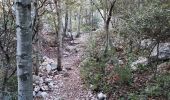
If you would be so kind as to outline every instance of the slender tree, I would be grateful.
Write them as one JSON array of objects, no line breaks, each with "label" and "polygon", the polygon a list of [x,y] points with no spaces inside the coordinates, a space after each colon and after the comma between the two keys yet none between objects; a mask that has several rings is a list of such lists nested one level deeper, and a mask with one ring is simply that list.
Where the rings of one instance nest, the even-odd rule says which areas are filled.
[{"label": "slender tree", "polygon": [[100,1],[100,4],[103,5],[104,12],[104,16],[100,10],[100,8],[99,8],[94,0],[91,0],[91,1],[95,7],[96,7],[102,18],[104,22],[104,28],[106,35],[106,45],[105,52],[106,54],[108,50],[110,45],[111,45],[110,40],[109,27],[110,21],[111,23],[112,14],[115,4],[117,0],[113,0],[109,1],[108,0]]},{"label": "slender tree", "polygon": [[32,91],[33,91],[32,80],[32,29],[31,12],[31,0],[15,0],[16,12],[16,22],[17,46],[17,68],[18,86],[18,100],[33,100],[33,96]]},{"label": "slender tree", "polygon": [[59,0],[54,0],[56,10],[57,16],[58,25],[57,26],[57,37],[56,35],[58,43],[57,50],[58,54],[57,52],[57,60],[58,64],[57,69],[58,71],[62,71],[62,60],[61,62],[62,58],[62,23],[61,8],[61,1]]},{"label": "slender tree", "polygon": [[63,32],[65,37],[66,35],[67,37],[68,27],[68,5],[66,0],[65,7],[66,5],[65,12],[65,23],[64,32]]},{"label": "slender tree", "polygon": [[81,21],[81,15],[82,7],[79,8],[78,19],[77,32],[76,38],[77,37],[81,36],[80,35],[80,31]]}]

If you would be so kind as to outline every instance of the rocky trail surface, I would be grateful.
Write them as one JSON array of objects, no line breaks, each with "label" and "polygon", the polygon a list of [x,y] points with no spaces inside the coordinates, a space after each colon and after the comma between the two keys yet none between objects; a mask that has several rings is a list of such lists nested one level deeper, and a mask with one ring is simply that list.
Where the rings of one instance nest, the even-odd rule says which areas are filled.
[{"label": "rocky trail surface", "polygon": [[83,85],[83,82],[81,81],[80,74],[80,69],[79,64],[81,61],[82,55],[83,57],[84,51],[86,46],[85,45],[87,42],[88,34],[83,34],[80,36],[81,37],[76,39],[73,41],[77,44],[68,48],[72,48],[72,50],[76,50],[74,51],[76,52],[68,56],[64,57],[63,58],[63,66],[64,72],[60,72],[62,73],[58,75],[56,75],[54,80],[57,86],[53,91],[51,94],[51,100],[55,98],[56,97],[58,97],[64,100],[91,100],[93,96],[90,91],[86,90]]},{"label": "rocky trail surface", "polygon": [[[64,51],[63,57],[62,61],[63,71],[59,72],[55,70],[54,70],[57,64],[56,65],[57,58],[51,59],[47,57],[44,57],[45,61],[41,64],[40,69],[40,74],[39,76],[35,76],[33,77],[34,81],[34,93],[35,97],[41,96],[43,99],[48,100],[96,100],[95,96],[94,96],[90,90],[85,89],[85,88],[81,79],[80,74],[80,69],[79,64],[81,63],[82,59],[82,57],[84,54],[87,42],[89,35],[89,33],[85,33],[80,35],[80,37],[75,39],[73,45],[68,45],[64,48],[67,48],[69,52],[69,53]],[[38,92],[42,91],[41,92],[41,93]]]}]

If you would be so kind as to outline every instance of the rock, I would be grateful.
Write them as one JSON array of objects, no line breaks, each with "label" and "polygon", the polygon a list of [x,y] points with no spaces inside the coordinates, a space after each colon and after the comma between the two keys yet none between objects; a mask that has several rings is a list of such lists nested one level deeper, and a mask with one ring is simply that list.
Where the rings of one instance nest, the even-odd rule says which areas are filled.
[{"label": "rock", "polygon": [[40,91],[40,87],[39,86],[35,86],[34,89],[35,93],[36,92]]},{"label": "rock", "polygon": [[42,77],[40,77],[40,83],[41,85],[44,81]]},{"label": "rock", "polygon": [[50,82],[48,85],[49,88],[52,89],[53,89],[54,85],[54,82]]},{"label": "rock", "polygon": [[49,87],[47,85],[43,84],[42,85],[40,88],[42,91],[48,91],[49,89]]},{"label": "rock", "polygon": [[140,46],[143,48],[149,48],[156,42],[151,40],[152,39],[144,39],[143,41],[142,39]]},{"label": "rock", "polygon": [[65,100],[63,98],[59,97],[56,98],[56,97],[52,100]]},{"label": "rock", "polygon": [[51,65],[51,70],[53,70],[57,69],[57,64],[51,63],[53,64],[49,64]]},{"label": "rock", "polygon": [[137,60],[134,62],[132,62],[131,67],[131,69],[135,71],[136,69],[137,71],[137,67],[139,64],[143,65],[147,65],[148,63],[148,59],[144,57],[139,57],[138,60]]},{"label": "rock", "polygon": [[100,100],[106,100],[106,95],[101,92],[97,94],[97,99]]},{"label": "rock", "polygon": [[41,64],[41,66],[45,66],[49,63],[46,61],[45,61]]},{"label": "rock", "polygon": [[34,75],[33,76],[33,83],[36,84],[40,84],[44,82],[42,77]]},{"label": "rock", "polygon": [[48,57],[46,56],[44,56],[43,59],[45,61],[47,61]]},{"label": "rock", "polygon": [[[168,43],[160,43],[159,46],[159,53],[158,60],[165,60],[170,59],[170,42]],[[157,57],[157,46],[155,46],[152,52],[150,58],[151,56],[151,61],[155,61]]]},{"label": "rock", "polygon": [[95,86],[91,84],[90,83],[90,88],[93,88]]},{"label": "rock", "polygon": [[123,60],[118,60],[118,64],[121,65],[125,64],[124,63]]},{"label": "rock", "polygon": [[52,59],[48,59],[48,63],[54,63],[54,60]]},{"label": "rock", "polygon": [[[45,100],[47,100],[45,99],[49,96],[47,92],[41,92],[43,91],[34,92],[33,90],[33,94],[34,98],[36,98],[39,100],[43,100],[41,99]],[[38,98],[39,98],[40,99],[38,99]]]},{"label": "rock", "polygon": [[51,78],[46,78],[45,81],[47,83],[49,83],[53,81]]},{"label": "rock", "polygon": [[38,97],[41,98],[42,96],[41,95],[42,91],[38,91],[38,92],[33,91],[33,95],[34,97]]},{"label": "rock", "polygon": [[40,92],[39,91],[37,92],[33,91],[33,97],[35,98],[40,97]]},{"label": "rock", "polygon": [[37,84],[40,83],[40,77],[35,75],[33,75],[33,83]]},{"label": "rock", "polygon": [[33,91],[33,97],[36,97],[36,93],[37,92]]},{"label": "rock", "polygon": [[48,73],[50,73],[52,69],[51,64],[47,64],[46,69]]},{"label": "rock", "polygon": [[41,92],[40,95],[45,99],[49,96],[47,92]]}]

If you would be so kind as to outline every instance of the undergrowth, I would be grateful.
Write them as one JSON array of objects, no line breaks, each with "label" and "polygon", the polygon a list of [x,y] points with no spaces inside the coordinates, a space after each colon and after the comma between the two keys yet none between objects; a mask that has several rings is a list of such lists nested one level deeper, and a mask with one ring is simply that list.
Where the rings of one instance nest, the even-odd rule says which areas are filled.
[{"label": "undergrowth", "polygon": [[105,55],[103,51],[104,46],[101,42],[102,39],[92,35],[92,36],[89,40],[89,45],[87,49],[87,58],[86,60],[81,67],[81,76],[84,81],[85,85],[93,91],[97,93],[102,91],[102,92],[106,93],[109,100],[148,100],[152,99],[159,100],[169,100],[170,98],[170,74],[160,74],[155,78],[151,77],[155,74],[152,71],[150,66],[148,64],[147,66],[139,65],[137,71],[133,71],[131,68],[132,63],[136,57],[137,56],[132,53],[126,53],[123,58],[125,59],[123,64],[119,64],[119,57],[118,57],[120,53],[116,52],[117,51],[113,49],[108,51]]}]

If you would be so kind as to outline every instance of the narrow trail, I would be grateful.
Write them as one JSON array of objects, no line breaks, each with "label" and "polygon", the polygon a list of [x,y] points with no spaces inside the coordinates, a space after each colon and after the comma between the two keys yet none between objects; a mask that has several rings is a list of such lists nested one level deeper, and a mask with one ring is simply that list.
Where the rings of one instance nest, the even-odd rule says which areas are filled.
[{"label": "narrow trail", "polygon": [[89,34],[88,33],[84,33],[83,35],[82,33],[80,37],[75,39],[74,42],[78,44],[75,45],[71,47],[77,49],[77,52],[67,57],[63,57],[63,68],[64,70],[57,75],[55,75],[54,80],[53,80],[55,84],[55,88],[53,90],[50,94],[50,96],[49,100],[95,100],[91,92],[85,89],[82,81],[80,77],[80,67],[78,67],[80,63],[85,50]]}]

